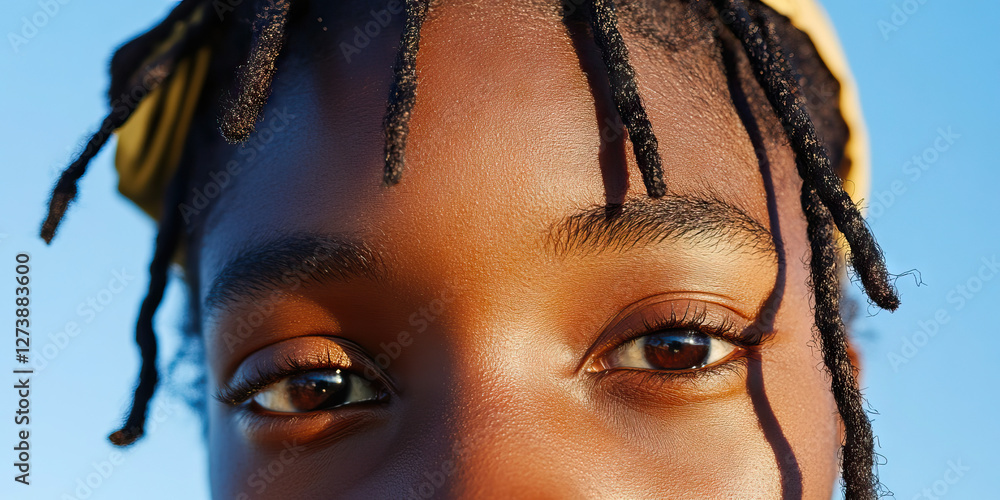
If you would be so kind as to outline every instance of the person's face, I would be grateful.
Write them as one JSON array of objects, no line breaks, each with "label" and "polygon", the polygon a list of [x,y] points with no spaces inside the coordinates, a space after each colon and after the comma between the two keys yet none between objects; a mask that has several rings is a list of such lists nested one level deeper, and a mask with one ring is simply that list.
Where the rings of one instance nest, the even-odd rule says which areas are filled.
[{"label": "person's face", "polygon": [[[590,41],[574,44],[558,16],[489,1],[481,6],[442,4],[424,26],[418,60],[418,89],[401,184],[382,186],[382,119],[400,18],[347,61],[340,53],[312,65],[290,61],[281,68],[256,139],[230,158],[240,164],[211,207],[192,257],[198,260],[203,332],[207,347],[209,391],[222,389],[243,403],[209,402],[210,463],[214,495],[220,498],[485,498],[490,497],[771,498],[786,495],[828,499],[837,473],[839,433],[836,409],[812,339],[805,233],[791,151],[770,145],[758,155],[732,103],[722,67],[709,59],[710,44],[669,56],[625,32],[663,161],[669,195],[659,201],[647,197],[627,139],[616,123],[603,67]],[[356,32],[331,33],[331,46],[352,42]],[[293,32],[288,52],[308,51]],[[777,130],[774,116],[765,116],[757,126]]]}]

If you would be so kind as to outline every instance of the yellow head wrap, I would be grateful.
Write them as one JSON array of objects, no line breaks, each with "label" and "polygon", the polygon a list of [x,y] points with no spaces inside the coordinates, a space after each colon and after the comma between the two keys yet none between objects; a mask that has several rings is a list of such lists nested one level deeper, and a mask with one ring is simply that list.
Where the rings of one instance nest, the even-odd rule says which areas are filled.
[{"label": "yellow head wrap", "polygon": [[[209,47],[202,47],[190,56],[179,61],[169,77],[142,99],[125,124],[115,131],[118,138],[115,163],[119,176],[119,191],[153,217],[159,219],[164,192],[180,161],[193,116],[203,88],[211,59]],[[201,22],[205,8],[194,9],[190,18],[177,22],[170,36],[160,44],[146,60],[152,60],[166,52],[182,40],[185,33],[192,25]]]},{"label": "yellow head wrap", "polygon": [[[117,130],[118,142],[115,164],[119,175],[119,191],[152,216],[159,217],[164,191],[180,160],[191,122],[208,70],[211,54],[206,46],[178,63],[172,76],[143,99],[127,122]],[[790,20],[794,26],[809,36],[823,62],[840,84],[840,109],[849,131],[849,138],[845,150],[845,157],[850,163],[845,178],[845,189],[856,203],[866,197],[870,186],[870,163],[868,137],[862,114],[857,89],[839,41],[825,13],[815,0],[759,0]],[[177,23],[171,36],[163,42],[154,55],[164,52],[179,41],[187,29],[204,15],[204,8],[195,9],[190,18]]]},{"label": "yellow head wrap", "polygon": [[870,188],[870,155],[868,135],[862,112],[857,88],[839,40],[825,12],[815,0],[761,0],[761,2],[788,18],[795,27],[809,36],[820,58],[840,84],[839,102],[841,113],[849,132],[849,138],[845,148],[845,160],[849,160],[849,167],[844,180],[844,188],[857,204],[867,196]]}]

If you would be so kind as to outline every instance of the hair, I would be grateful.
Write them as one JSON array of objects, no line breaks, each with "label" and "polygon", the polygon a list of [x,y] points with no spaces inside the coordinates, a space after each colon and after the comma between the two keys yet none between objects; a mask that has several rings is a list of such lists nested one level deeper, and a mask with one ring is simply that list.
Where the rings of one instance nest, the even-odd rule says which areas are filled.
[{"label": "hair", "polygon": [[[681,0],[715,17],[716,39],[724,35],[739,42],[719,45],[725,53],[742,48],[742,54],[727,53],[726,57],[744,56],[795,153],[811,255],[809,264],[814,300],[815,325],[824,363],[830,375],[833,396],[846,431],[841,466],[846,498],[874,499],[885,491],[877,479],[873,432],[858,383],[857,370],[848,353],[848,340],[840,309],[842,267],[835,242],[839,230],[850,248],[849,262],[869,299],[881,309],[896,310],[899,300],[880,249],[858,209],[844,189],[835,167],[843,164],[844,125],[822,137],[816,127],[830,121],[831,106],[810,107],[801,82],[825,70],[805,36],[780,15],[751,0]],[[233,58],[213,57],[211,79],[232,87],[223,98],[217,127],[227,142],[238,143],[250,137],[265,105],[294,10],[292,0],[246,2],[216,16],[205,15],[186,32],[183,40],[161,54],[156,49],[170,34],[175,23],[212,4],[207,0],[183,0],[160,24],[120,48],[111,60],[110,102],[143,87],[147,93],[169,78],[178,62],[203,46],[212,45],[242,61],[233,78]],[[181,242],[182,228],[178,210],[191,177],[191,140],[165,194],[150,273],[149,289],[141,306],[134,336],[143,359],[133,401],[122,428],[109,436],[114,445],[126,446],[142,436],[147,409],[157,383],[157,346],[152,320],[166,287],[169,265]],[[620,31],[615,0],[572,0],[586,3],[585,19],[606,68],[614,102],[632,145],[648,196],[656,198],[668,192],[657,141],[648,118],[627,47]],[[384,185],[400,183],[403,171],[409,119],[417,96],[416,58],[419,48],[421,26],[430,7],[428,0],[405,0],[405,19],[395,61],[384,121]],[[139,102],[132,102],[122,113],[118,107],[109,113],[77,159],[63,171],[52,192],[48,213],[40,231],[43,239],[50,243],[77,190],[77,182],[112,132],[125,123]],[[238,19],[252,19],[248,45],[245,29]],[[199,109],[210,107],[204,102],[215,97],[203,97]]]}]

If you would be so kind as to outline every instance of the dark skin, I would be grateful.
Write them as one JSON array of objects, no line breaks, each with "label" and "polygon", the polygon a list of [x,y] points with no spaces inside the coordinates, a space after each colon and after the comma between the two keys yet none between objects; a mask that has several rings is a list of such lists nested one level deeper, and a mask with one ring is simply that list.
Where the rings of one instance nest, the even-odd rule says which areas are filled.
[{"label": "dark skin", "polygon": [[[337,53],[318,63],[284,62],[261,125],[279,109],[295,116],[216,199],[188,256],[195,260],[211,392],[293,364],[327,376],[335,369],[354,382],[356,402],[314,411],[285,411],[289,402],[305,409],[326,397],[314,391],[290,391],[284,376],[237,403],[209,400],[209,429],[213,495],[223,498],[376,498],[431,497],[829,498],[835,482],[841,433],[827,377],[814,344],[806,266],[809,254],[792,151],[780,140],[769,140],[758,154],[733,104],[714,46],[699,44],[669,55],[623,28],[662,158],[669,194],[662,200],[648,199],[628,141],[602,118],[615,115],[596,52],[570,39],[557,14],[495,2],[478,6],[443,2],[424,25],[418,61],[419,87],[401,184],[381,186],[381,118],[399,26],[377,38],[349,64]],[[615,232],[620,239],[568,237],[567,217],[590,211],[599,232],[606,204],[626,201],[617,217],[646,233]],[[259,256],[261,244],[279,256],[289,240],[320,241],[322,273],[302,264],[302,255],[285,255],[240,267],[238,256]],[[263,275],[277,261],[305,271],[283,284],[240,288],[234,279]],[[701,350],[638,350],[630,339],[685,335],[697,339]],[[763,112],[755,125],[773,138],[781,131],[776,116]],[[677,369],[691,352],[707,354],[705,367]],[[744,84],[750,102],[764,102],[757,84]],[[705,204],[724,217],[711,221],[694,209]],[[234,149],[219,148],[213,160],[239,159]],[[307,51],[293,30],[288,52]],[[680,220],[709,230],[676,231]],[[252,333],[232,337],[250,319]],[[656,328],[673,315],[673,327]]]}]

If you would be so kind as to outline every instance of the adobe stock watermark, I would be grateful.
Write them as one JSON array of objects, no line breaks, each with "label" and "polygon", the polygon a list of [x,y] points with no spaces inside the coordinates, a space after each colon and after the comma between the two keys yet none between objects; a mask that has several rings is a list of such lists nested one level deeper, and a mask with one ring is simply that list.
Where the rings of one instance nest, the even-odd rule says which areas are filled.
[{"label": "adobe stock watermark", "polygon": [[[257,470],[250,474],[246,481],[248,487],[257,495],[263,494],[269,486],[291,466],[295,463],[300,455],[307,449],[304,446],[298,445],[294,439],[292,442],[284,441],[282,443],[284,447],[280,453],[265,466],[258,467]],[[236,500],[249,500],[253,497],[245,491],[242,491],[235,496]]]},{"label": "adobe stock watermark", "polygon": [[238,318],[235,328],[224,332],[221,337],[226,344],[229,354],[233,353],[235,348],[250,338],[256,329],[260,327],[268,317],[274,313],[277,303],[290,292],[296,291],[308,281],[323,273],[327,269],[323,263],[338,258],[323,248],[317,248],[312,255],[283,274],[281,278],[282,289],[274,290],[254,302],[253,310]]},{"label": "adobe stock watermark", "polygon": [[75,310],[79,319],[67,321],[62,328],[53,333],[48,334],[48,341],[38,350],[33,363],[33,367],[36,373],[43,371],[61,352],[68,348],[71,343],[81,332],[81,324],[87,325],[93,322],[99,314],[112,304],[116,296],[123,292],[136,277],[128,273],[126,269],[116,270],[111,271],[111,277],[105,287],[90,295],[78,304]]},{"label": "adobe stock watermark", "polygon": [[39,0],[37,4],[39,8],[30,16],[23,16],[21,19],[22,23],[20,32],[8,32],[8,40],[14,52],[18,53],[23,46],[26,45],[38,35],[41,29],[48,25],[50,21],[58,15],[61,11],[63,6],[68,4],[73,0]]},{"label": "adobe stock watermark", "polygon": [[227,14],[234,11],[235,8],[243,4],[244,0],[213,0],[212,5],[214,11],[215,11],[219,21],[224,21]]},{"label": "adobe stock watermark", "polygon": [[[443,313],[447,305],[454,301],[454,297],[450,291],[446,289],[441,292],[425,306],[420,307],[417,312],[412,313],[407,320],[414,333],[421,334]],[[414,338],[409,330],[402,330],[397,335],[394,341],[388,343],[380,342],[379,347],[381,352],[374,357],[375,363],[382,369],[387,369],[402,353],[404,348],[412,345]],[[375,380],[379,378],[374,368],[366,366],[364,370],[365,377],[369,380]]]},{"label": "adobe stock watermark", "polygon": [[203,185],[193,187],[187,202],[179,203],[178,208],[186,224],[190,224],[192,219],[200,214],[242,173],[244,168],[255,161],[259,153],[269,144],[274,141],[276,135],[284,130],[298,116],[288,112],[287,107],[271,111],[265,127],[258,127],[251,137],[239,147],[237,154],[240,158],[228,161],[225,167],[208,173],[208,179]]},{"label": "adobe stock watermark", "polygon": [[[59,500],[85,500],[93,497],[102,486],[107,483],[119,467],[126,462],[126,455],[117,449],[109,453],[105,459],[91,462],[91,471],[77,478],[72,492],[62,494]],[[177,404],[169,400],[161,400],[152,406],[149,411],[146,426],[146,436],[154,434],[158,426],[177,412]]]},{"label": "adobe stock watermark", "polygon": [[[213,0],[212,7],[220,21],[224,21],[227,14],[236,10],[237,7],[243,4],[245,0]],[[267,7],[272,9],[277,8],[277,2],[280,1],[287,2],[290,0],[267,0]]]},{"label": "adobe stock watermark", "polygon": [[[950,126],[946,128],[937,128],[938,135],[933,139],[932,144],[919,153],[914,155],[902,165],[902,174],[906,175],[910,185],[917,182],[940,159],[942,154],[950,150],[961,136],[953,131],[953,127]],[[905,194],[909,188],[904,181],[897,179],[890,183],[889,189],[875,192],[871,195],[867,209],[866,219],[871,221],[879,218]]]},{"label": "adobe stock watermark", "polygon": [[94,149],[99,148],[122,122],[128,118],[142,100],[160,84],[167,75],[161,71],[149,71],[149,66],[142,68],[144,76],[130,88],[124,90],[118,97],[111,101],[110,106],[114,117],[109,115],[102,123],[100,127],[80,154],[85,155],[94,155]]},{"label": "adobe stock watermark", "polygon": [[922,488],[921,492],[913,496],[911,500],[936,500],[948,494],[952,486],[958,483],[972,468],[973,467],[962,464],[961,460],[947,461],[948,468],[941,474],[941,478],[932,482],[929,487]]},{"label": "adobe stock watermark", "polygon": [[340,49],[347,63],[352,63],[352,57],[360,53],[388,27],[394,17],[404,11],[404,0],[389,0],[381,10],[370,10],[369,15],[371,19],[362,26],[358,25],[354,26],[350,42],[344,40],[340,44]]},{"label": "adobe stock watermark", "polygon": [[1000,262],[995,255],[981,258],[981,264],[976,273],[962,283],[955,286],[945,294],[946,302],[952,305],[951,310],[944,308],[937,309],[931,317],[917,322],[919,330],[903,338],[899,349],[887,353],[887,359],[895,372],[899,371],[900,366],[909,363],[918,353],[920,349],[928,344],[932,338],[938,334],[942,327],[951,321],[951,314],[962,310],[977,294],[983,290],[986,284],[1000,274]]},{"label": "adobe stock watermark", "polygon": [[881,19],[877,22],[877,26],[882,36],[884,41],[888,41],[891,33],[896,32],[912,18],[928,0],[903,0],[902,2],[894,3],[891,8],[892,12],[888,19]]},{"label": "adobe stock watermark", "polygon": [[424,500],[433,498],[440,488],[444,486],[449,477],[453,475],[458,469],[458,462],[471,446],[469,442],[471,440],[468,437],[458,440],[452,445],[450,457],[428,470],[422,472],[423,480],[409,489],[403,498],[406,500]]}]

